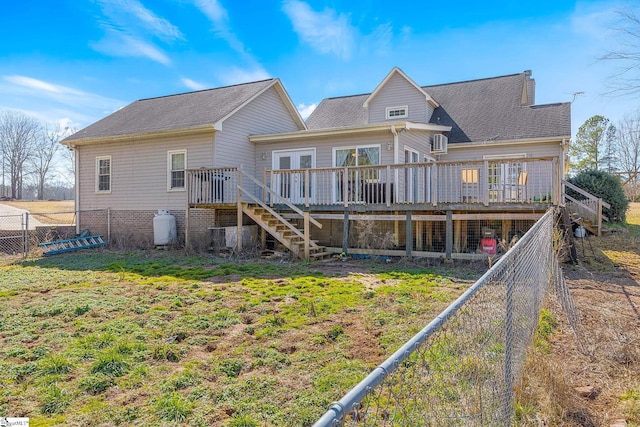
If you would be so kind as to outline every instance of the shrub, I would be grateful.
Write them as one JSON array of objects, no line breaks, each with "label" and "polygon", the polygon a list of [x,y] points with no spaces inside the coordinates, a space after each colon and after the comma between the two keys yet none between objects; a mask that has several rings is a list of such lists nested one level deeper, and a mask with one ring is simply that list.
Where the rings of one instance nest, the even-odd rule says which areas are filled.
[{"label": "shrub", "polygon": [[[619,178],[604,171],[592,170],[587,170],[580,173],[574,177],[569,179],[569,182],[577,186],[593,195],[602,199],[611,205],[610,209],[603,209],[604,215],[608,216],[611,221],[624,223],[626,218],[626,211],[629,203],[622,188]],[[568,194],[575,198],[580,199],[576,194],[572,194],[569,190]]]}]

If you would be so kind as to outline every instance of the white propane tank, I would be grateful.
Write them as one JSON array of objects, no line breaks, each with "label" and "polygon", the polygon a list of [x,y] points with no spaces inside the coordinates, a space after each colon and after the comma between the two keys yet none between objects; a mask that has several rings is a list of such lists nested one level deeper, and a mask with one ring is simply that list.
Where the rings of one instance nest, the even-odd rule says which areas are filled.
[{"label": "white propane tank", "polygon": [[176,224],[176,218],[166,210],[158,210],[158,213],[154,217],[153,221],[154,241],[154,245],[157,246],[165,247],[176,242],[177,237]]},{"label": "white propane tank", "polygon": [[586,229],[582,226],[580,226],[575,229],[574,234],[576,238],[582,238],[586,237]]}]

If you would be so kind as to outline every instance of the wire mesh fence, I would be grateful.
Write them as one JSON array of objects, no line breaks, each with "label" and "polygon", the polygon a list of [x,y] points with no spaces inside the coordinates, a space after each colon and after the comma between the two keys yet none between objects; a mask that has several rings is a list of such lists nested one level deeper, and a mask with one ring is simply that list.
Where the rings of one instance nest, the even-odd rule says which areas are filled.
[{"label": "wire mesh fence", "polygon": [[108,209],[99,210],[68,211],[52,212],[25,212],[21,214],[0,216],[0,260],[6,261],[42,252],[39,246],[42,243],[73,238],[78,234],[78,218],[82,218],[80,224],[81,228],[88,228],[93,233],[103,235],[107,240],[110,233],[110,222]]},{"label": "wire mesh fence", "polygon": [[486,273],[447,309],[337,402],[315,423],[313,427],[330,426],[507,426],[513,422],[514,388],[520,379],[522,365],[537,326],[538,317],[551,283],[558,278],[558,266],[554,246],[554,212],[549,211]]}]

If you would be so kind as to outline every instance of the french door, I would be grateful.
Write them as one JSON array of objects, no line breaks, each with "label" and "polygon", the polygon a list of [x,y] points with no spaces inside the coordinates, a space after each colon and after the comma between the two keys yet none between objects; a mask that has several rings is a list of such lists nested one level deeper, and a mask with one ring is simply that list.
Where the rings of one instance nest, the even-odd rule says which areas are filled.
[{"label": "french door", "polygon": [[[299,150],[277,151],[273,153],[273,167],[274,171],[283,171],[272,174],[272,189],[284,198],[288,199],[291,203],[298,204],[304,203],[307,196],[307,189],[310,201],[313,195],[313,187],[312,182],[306,183],[305,178],[305,173],[299,169],[309,169],[315,167],[315,149],[305,149]],[[285,172],[291,170],[293,172]]]}]

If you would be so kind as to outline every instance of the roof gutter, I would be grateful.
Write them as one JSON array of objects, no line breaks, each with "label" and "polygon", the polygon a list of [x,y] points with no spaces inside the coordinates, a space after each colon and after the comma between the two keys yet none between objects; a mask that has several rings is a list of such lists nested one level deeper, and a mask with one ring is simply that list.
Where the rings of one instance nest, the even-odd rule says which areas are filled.
[{"label": "roof gutter", "polygon": [[119,135],[102,137],[81,138],[73,139],[67,138],[60,143],[66,146],[72,148],[83,145],[89,145],[97,143],[101,143],[118,142],[136,140],[144,140],[161,138],[187,136],[209,132],[214,132],[218,129],[213,125],[208,125],[184,129],[157,131],[145,133]]},{"label": "roof gutter", "polygon": [[518,145],[533,144],[553,142],[561,142],[570,138],[570,136],[555,136],[553,137],[535,138],[500,140],[490,140],[473,142],[453,143],[448,143],[448,149],[461,149],[473,147],[489,146]]},{"label": "roof gutter", "polygon": [[392,128],[396,130],[401,129],[438,132],[446,132],[451,130],[451,126],[447,126],[425,123],[403,122],[395,122],[393,123],[378,124],[356,127],[323,129],[313,130],[307,130],[295,132],[274,134],[254,135],[249,136],[250,141],[254,143],[265,142],[295,140],[310,138],[315,138],[338,135],[342,136],[347,135],[382,132],[393,132]]}]

